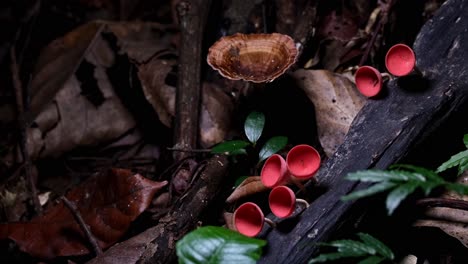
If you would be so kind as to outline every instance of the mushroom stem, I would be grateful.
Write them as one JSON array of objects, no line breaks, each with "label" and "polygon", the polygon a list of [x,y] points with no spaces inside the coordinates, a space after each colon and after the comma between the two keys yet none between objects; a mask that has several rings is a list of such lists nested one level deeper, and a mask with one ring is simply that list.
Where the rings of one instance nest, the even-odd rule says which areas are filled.
[{"label": "mushroom stem", "polygon": [[276,223],[274,222],[270,219],[265,217],[264,219],[265,223],[267,223],[270,227],[275,228],[276,228]]},{"label": "mushroom stem", "polygon": [[296,201],[297,204],[302,204],[304,208],[302,209],[305,209],[309,207],[309,204],[306,200],[297,198]]}]

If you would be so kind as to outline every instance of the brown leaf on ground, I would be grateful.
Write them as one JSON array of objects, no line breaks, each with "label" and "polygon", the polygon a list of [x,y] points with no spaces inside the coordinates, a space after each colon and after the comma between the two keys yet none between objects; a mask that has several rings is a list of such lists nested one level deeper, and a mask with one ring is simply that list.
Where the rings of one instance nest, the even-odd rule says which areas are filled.
[{"label": "brown leaf on ground", "polygon": [[[95,237],[101,248],[107,248],[116,242],[127,230],[132,222],[149,206],[155,193],[165,186],[167,182],[154,182],[138,174],[134,175],[131,171],[122,169],[113,169],[106,173],[100,174],[90,178],[75,188],[69,191],[66,197],[76,204],[81,215]],[[8,223],[0,225],[0,238],[4,239],[9,238],[16,242],[22,251],[39,258],[50,259],[60,256],[83,255],[89,253],[89,243],[67,207],[61,201],[51,207],[41,216],[35,218],[28,222],[20,223]]]},{"label": "brown leaf on ground", "polygon": [[261,181],[260,176],[252,176],[245,179],[233,192],[226,200],[226,203],[232,203],[242,198],[258,193],[263,192],[268,190],[268,188],[263,185]]},{"label": "brown leaf on ground", "polygon": [[[421,227],[427,227],[438,228],[449,235],[460,241],[464,246],[468,248],[468,231],[467,227],[468,223],[468,210],[438,206],[435,206],[427,209],[424,214],[425,218],[432,218],[430,219],[423,219],[417,220],[414,224],[414,226]],[[449,191],[440,196],[442,198],[451,199],[457,201],[461,201],[468,202],[468,195],[462,195],[452,191]],[[457,180],[457,183],[468,185],[468,171],[465,171]]]},{"label": "brown leaf on ground", "polygon": [[330,157],[344,140],[352,121],[364,104],[366,100],[357,90],[355,86],[349,79],[338,74],[323,70],[304,70],[300,69],[293,73],[297,83],[305,92],[314,105],[317,123],[318,134],[320,142],[326,154]]}]

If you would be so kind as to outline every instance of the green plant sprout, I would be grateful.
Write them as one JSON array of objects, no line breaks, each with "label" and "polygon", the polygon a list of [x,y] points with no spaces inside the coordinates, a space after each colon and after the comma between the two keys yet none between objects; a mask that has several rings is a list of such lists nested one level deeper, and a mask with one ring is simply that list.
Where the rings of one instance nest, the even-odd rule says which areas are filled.
[{"label": "green plant sprout", "polygon": [[[251,146],[255,147],[262,134],[264,128],[265,122],[265,117],[263,113],[258,112],[254,111],[249,114],[246,119],[244,125],[244,133],[248,140],[233,140],[224,142],[217,145],[211,149],[211,153],[215,154],[238,155],[247,154],[246,148]],[[266,141],[260,150],[258,156],[258,164],[273,154],[277,152],[286,146],[288,140],[287,137],[281,136],[275,136]]]},{"label": "green plant sprout", "polygon": [[[453,156],[446,162],[445,162],[435,171],[420,167],[411,165],[394,165],[390,166],[390,170],[363,170],[352,173],[348,173],[344,178],[349,180],[376,183],[367,189],[359,190],[342,197],[343,201],[362,198],[386,191],[390,191],[387,196],[386,201],[386,210],[390,216],[394,211],[407,196],[411,194],[419,188],[423,191],[424,195],[427,196],[437,187],[443,187],[464,195],[468,194],[468,186],[462,184],[449,182],[437,174],[438,173],[453,167],[458,166],[458,175],[468,168],[468,150],[466,150]],[[464,137],[464,144],[468,147],[468,133]]]},{"label": "green plant sprout", "polygon": [[371,235],[364,233],[357,233],[360,241],[347,239],[343,240],[337,240],[326,243],[320,243],[320,245],[335,247],[337,252],[322,254],[310,260],[308,264],[332,261],[344,258],[360,258],[360,262],[354,261],[352,263],[363,264],[376,264],[388,261],[392,261],[394,258],[394,254],[389,247]]}]

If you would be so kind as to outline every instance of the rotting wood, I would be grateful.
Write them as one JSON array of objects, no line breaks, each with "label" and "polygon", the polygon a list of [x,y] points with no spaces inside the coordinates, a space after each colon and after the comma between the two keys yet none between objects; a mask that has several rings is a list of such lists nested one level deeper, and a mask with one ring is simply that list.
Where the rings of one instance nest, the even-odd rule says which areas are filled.
[{"label": "rotting wood", "polygon": [[[338,149],[334,156],[325,163],[317,175],[319,184],[311,188],[322,188],[328,190],[312,202],[310,207],[302,214],[298,223],[289,231],[270,230],[260,238],[267,238],[268,245],[260,263],[306,263],[318,250],[317,242],[327,241],[339,227],[350,223],[348,218],[351,209],[356,210],[355,201],[341,202],[340,197],[353,191],[367,187],[367,184],[349,181],[342,179],[347,173],[369,168],[384,169],[404,158],[407,153],[438,127],[451,115],[467,108],[468,100],[468,65],[466,61],[468,54],[468,36],[465,32],[468,22],[468,2],[461,0],[447,0],[435,16],[423,26],[413,46],[417,59],[418,68],[423,73],[424,79],[413,76],[391,80],[387,86],[387,94],[380,99],[370,100],[363,108],[355,119],[344,142]],[[356,208],[362,212],[366,207]]]},{"label": "rotting wood", "polygon": [[99,256],[88,262],[88,264],[123,263],[129,264],[136,263],[170,263],[174,261],[176,257],[175,252],[175,243],[187,233],[195,228],[200,216],[203,212],[212,202],[222,189],[221,187],[226,178],[228,163],[226,156],[213,156],[207,163],[205,168],[185,195],[173,205],[174,210],[161,219],[157,225],[148,229],[140,234],[112,247]]}]

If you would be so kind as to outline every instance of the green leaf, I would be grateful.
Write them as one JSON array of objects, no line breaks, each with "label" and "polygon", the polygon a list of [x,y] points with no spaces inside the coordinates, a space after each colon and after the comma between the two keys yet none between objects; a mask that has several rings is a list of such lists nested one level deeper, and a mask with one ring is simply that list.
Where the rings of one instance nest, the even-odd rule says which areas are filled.
[{"label": "green leaf", "polygon": [[247,237],[240,234],[234,231],[220,227],[212,226],[205,226],[197,229],[189,233],[176,243],[176,251],[179,263],[184,264],[207,264],[230,263],[250,263],[254,264],[261,257],[262,251],[262,247],[266,245],[266,241]]},{"label": "green leaf", "polygon": [[357,180],[365,182],[373,182],[390,181],[388,180],[397,181],[406,181],[409,179],[407,175],[403,174],[398,171],[393,171],[377,170],[372,169],[368,170],[363,170],[352,173],[348,173],[345,177],[345,179],[352,180]]},{"label": "green leaf", "polygon": [[449,160],[445,162],[437,168],[436,172],[438,173],[444,171],[448,169],[459,165],[460,164],[464,163],[467,158],[468,160],[468,150],[466,150],[452,156]]},{"label": "green leaf", "polygon": [[238,140],[231,140],[233,141],[228,141],[221,143],[217,145],[211,149],[211,153],[216,154],[242,154],[246,152],[244,148],[251,144],[250,143],[246,141]]},{"label": "green leaf", "polygon": [[354,255],[350,255],[345,253],[339,252],[334,252],[336,253],[332,253],[322,254],[312,259],[308,262],[309,264],[318,263],[336,260],[338,259],[350,257],[355,257]]},{"label": "green leaf", "polygon": [[457,192],[459,194],[464,195],[468,195],[468,185],[466,185],[458,183],[451,183],[449,182],[445,184],[445,187],[450,190]]},{"label": "green leaf", "polygon": [[468,147],[468,134],[465,134],[463,138],[464,143],[467,149]]},{"label": "green leaf", "polygon": [[424,194],[424,195],[428,196],[432,191],[435,188],[439,186],[444,184],[446,182],[439,182],[427,181],[429,182],[425,182],[419,183],[419,187],[423,190]]},{"label": "green leaf", "polygon": [[461,175],[464,171],[468,169],[468,158],[466,159],[459,164],[458,175]]},{"label": "green leaf", "polygon": [[423,179],[426,180],[430,180],[442,183],[443,181],[444,183],[444,179],[441,177],[435,172],[426,168],[412,165],[404,164],[396,164],[398,165],[393,165],[390,167],[396,167],[401,168],[412,171],[414,172],[409,172],[407,173],[411,173],[416,176],[425,178]]},{"label": "green leaf", "polygon": [[241,176],[237,178],[234,184],[234,187],[238,187],[243,181],[249,177],[250,176]]},{"label": "green leaf", "polygon": [[262,133],[265,123],[265,117],[263,113],[257,112],[254,111],[249,114],[246,119],[244,126],[244,130],[247,137],[251,143],[255,144],[260,137]]},{"label": "green leaf", "polygon": [[370,196],[374,194],[382,192],[391,188],[392,188],[398,184],[391,182],[387,181],[383,181],[383,182],[375,184],[370,187],[369,188],[353,192],[349,194],[342,197],[341,196],[341,200],[345,201],[362,198],[368,196]]},{"label": "green leaf", "polygon": [[358,262],[357,264],[378,264],[382,262],[385,258],[377,256],[370,256]]},{"label": "green leaf", "polygon": [[259,153],[259,163],[266,159],[280,150],[285,147],[288,141],[287,137],[281,136],[277,136],[269,139],[262,148]]},{"label": "green leaf", "polygon": [[394,253],[382,242],[376,238],[366,233],[358,233],[359,238],[367,245],[371,246],[375,249],[378,254],[388,259],[393,260],[394,258]]},{"label": "green leaf", "polygon": [[368,255],[366,254],[374,255],[376,252],[376,250],[370,246],[358,241],[345,239],[347,240],[336,240],[326,244],[336,247],[338,251],[346,254],[355,256],[359,256]]},{"label": "green leaf", "polygon": [[410,194],[419,186],[416,182],[409,182],[404,184],[397,187],[388,194],[386,201],[386,206],[388,214],[389,215],[391,215],[396,208],[398,207],[402,200],[403,200]]}]

